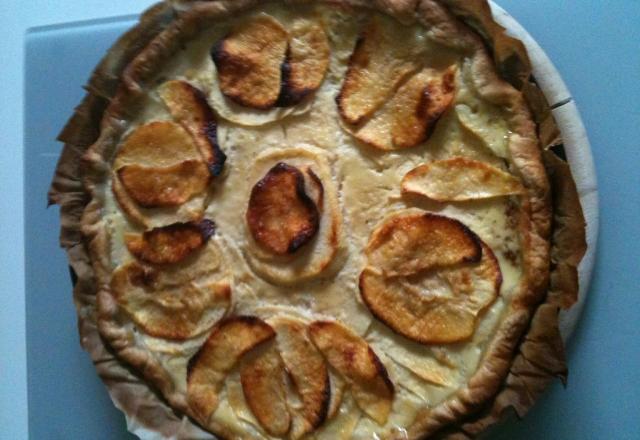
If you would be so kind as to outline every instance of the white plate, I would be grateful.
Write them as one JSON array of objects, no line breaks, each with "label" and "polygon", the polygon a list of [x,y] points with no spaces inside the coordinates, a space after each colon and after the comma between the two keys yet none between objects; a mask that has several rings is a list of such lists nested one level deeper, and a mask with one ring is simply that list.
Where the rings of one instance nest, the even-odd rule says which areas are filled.
[{"label": "white plate", "polygon": [[574,177],[587,224],[587,251],[578,268],[580,287],[578,301],[570,310],[561,312],[560,321],[560,331],[566,343],[572,335],[586,300],[595,260],[599,218],[597,181],[590,144],[580,115],[571,95],[559,73],[547,55],[527,31],[503,9],[492,2],[491,6],[495,20],[505,28],[511,36],[518,38],[525,44],[533,67],[533,75],[552,108],[553,114],[563,137],[565,151]]}]

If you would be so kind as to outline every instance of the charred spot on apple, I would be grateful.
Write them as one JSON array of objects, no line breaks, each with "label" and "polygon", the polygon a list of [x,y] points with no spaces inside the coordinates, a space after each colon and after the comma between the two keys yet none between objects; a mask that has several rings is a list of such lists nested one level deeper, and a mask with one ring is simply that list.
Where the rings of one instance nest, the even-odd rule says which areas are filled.
[{"label": "charred spot on apple", "polygon": [[157,265],[174,264],[183,260],[203,246],[215,232],[216,227],[214,222],[205,218],[198,222],[176,223],[167,226],[155,228],[140,235],[136,234],[127,234],[124,239],[128,249],[136,258],[144,262]]},{"label": "charred spot on apple", "polygon": [[257,243],[272,252],[279,255],[292,254],[311,241],[318,231],[320,215],[317,206],[305,191],[305,180],[302,171],[281,161],[270,169],[262,179],[256,183],[251,192],[246,218],[251,234]]}]

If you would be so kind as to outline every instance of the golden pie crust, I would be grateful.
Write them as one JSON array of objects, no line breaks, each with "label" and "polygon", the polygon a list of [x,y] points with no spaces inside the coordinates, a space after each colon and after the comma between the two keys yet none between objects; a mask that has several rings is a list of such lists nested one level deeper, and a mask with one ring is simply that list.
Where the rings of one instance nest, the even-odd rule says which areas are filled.
[{"label": "golden pie crust", "polygon": [[[296,1],[219,0],[162,2],[148,11],[136,28],[122,37],[92,75],[87,96],[59,137],[66,143],[50,193],[50,202],[62,205],[62,242],[78,279],[75,291],[85,346],[95,358],[112,359],[97,369],[103,378],[127,365],[164,400],[153,399],[223,438],[406,438],[474,436],[502,418],[510,406],[523,416],[552,377],[566,375],[562,343],[557,330],[558,308],[569,308],[577,298],[577,266],[585,250],[584,221],[569,167],[547,147],[555,147],[549,110],[531,79],[526,51],[493,21],[486,1],[428,0],[352,0]],[[123,397],[126,412],[146,400],[114,382],[107,383]],[[141,422],[167,435],[175,422],[137,414]],[[277,229],[278,219],[286,219],[287,230]],[[212,49],[210,58],[191,56]]]}]

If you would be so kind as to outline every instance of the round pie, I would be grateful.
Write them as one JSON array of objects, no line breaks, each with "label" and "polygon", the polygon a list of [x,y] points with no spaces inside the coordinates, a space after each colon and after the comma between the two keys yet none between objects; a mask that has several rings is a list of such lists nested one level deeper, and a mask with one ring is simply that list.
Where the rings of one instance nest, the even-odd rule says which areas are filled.
[{"label": "round pie", "polygon": [[[584,223],[567,164],[542,145],[541,122],[548,108],[530,79],[524,48],[492,21],[486,1],[428,0],[354,0],[294,1],[221,0],[164,2],[149,10],[136,29],[123,37],[94,74],[87,97],[61,136],[67,144],[50,197],[63,206],[63,239],[80,280],[75,293],[94,298],[79,305],[81,321],[95,326],[117,369],[126,365],[155,396],[151,406],[168,407],[188,425],[225,438],[343,439],[398,438],[477,434],[502,416],[507,406],[526,411],[550,377],[566,374],[557,326],[558,307],[570,307],[577,293],[576,267],[584,251]],[[169,437],[162,421],[126,411]]]}]

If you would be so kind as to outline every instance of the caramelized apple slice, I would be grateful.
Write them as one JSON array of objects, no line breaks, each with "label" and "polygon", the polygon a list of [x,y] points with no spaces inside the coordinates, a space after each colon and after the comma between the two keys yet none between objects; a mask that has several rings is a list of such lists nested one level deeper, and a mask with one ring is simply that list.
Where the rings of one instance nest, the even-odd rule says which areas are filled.
[{"label": "caramelized apple slice", "polygon": [[408,57],[402,57],[406,48],[398,46],[398,36],[384,28],[387,20],[391,19],[380,16],[374,16],[364,29],[357,42],[349,61],[349,66],[340,92],[336,99],[340,114],[345,121],[350,124],[359,124],[372,115],[393,93],[397,87],[408,75],[417,70],[418,66],[417,62]]},{"label": "caramelized apple slice", "polygon": [[323,28],[318,24],[310,20],[300,19],[293,23],[286,57],[282,66],[282,88],[276,105],[283,107],[294,105],[319,88],[323,81],[329,65],[330,48],[327,36]]},{"label": "caramelized apple slice", "polygon": [[455,157],[450,159],[435,161],[418,166],[405,175],[402,181],[402,193],[422,195],[433,200],[444,202],[451,201],[463,201],[481,199],[520,194],[523,192],[523,187],[517,178],[506,172],[485,163],[462,157]]},{"label": "caramelized apple slice", "polygon": [[114,179],[114,193],[122,205],[127,205],[125,193],[138,205],[149,208],[181,205],[206,189],[210,178],[207,167],[201,158],[192,137],[179,125],[169,121],[155,121],[138,127],[125,138],[116,155],[114,162],[114,169],[117,175]]},{"label": "caramelized apple slice", "polygon": [[176,263],[184,259],[196,250],[200,249],[215,232],[215,224],[211,221],[206,219],[199,222],[179,223],[146,231],[142,234],[129,234],[125,236],[125,243],[129,251],[140,260],[152,264],[169,264]]},{"label": "caramelized apple slice", "polygon": [[385,424],[392,406],[394,391],[394,387],[389,378],[384,366],[365,340],[355,334],[342,325],[335,322],[323,321],[315,321],[309,325],[309,334],[312,341],[323,354],[330,365],[347,379],[351,383],[353,397],[358,405],[367,415],[380,424]]},{"label": "caramelized apple slice", "polygon": [[440,117],[450,106],[454,98],[455,86],[455,67],[451,67],[443,73],[430,69],[425,69],[412,77],[400,87],[388,103],[381,108],[375,116],[359,128],[351,130],[355,137],[365,143],[382,150],[393,150],[414,147],[427,140]]},{"label": "caramelized apple slice", "polygon": [[281,65],[285,57],[288,44],[288,33],[277,20],[265,14],[261,14],[232,30],[231,33],[217,43],[212,50],[212,57],[217,69],[220,89],[226,97],[243,106],[259,109],[268,109],[274,106],[277,102],[281,87]]},{"label": "caramelized apple slice", "polygon": [[221,246],[221,238],[214,235],[210,237],[202,249],[192,251],[191,253],[182,260],[174,264],[161,266],[161,270],[156,270],[157,280],[157,285],[161,287],[168,286],[175,286],[204,278],[209,278],[229,277],[231,272],[227,267],[226,261],[222,257],[225,248]]},{"label": "caramelized apple slice", "polygon": [[481,256],[480,239],[462,223],[454,219],[429,213],[411,213],[393,217],[386,221],[374,231],[365,251],[370,265],[378,269],[386,276],[409,275],[434,268],[465,262],[478,262]]},{"label": "caramelized apple slice", "polygon": [[156,270],[133,262],[120,267],[112,274],[111,291],[117,302],[139,327],[146,333],[155,337],[174,340],[184,340],[202,333],[212,327],[226,312],[230,304],[231,290],[229,284],[224,282],[209,284],[203,287],[198,287],[191,282],[172,287],[162,285]]},{"label": "caramelized apple slice", "polygon": [[141,207],[149,208],[179,206],[205,190],[209,183],[209,173],[206,165],[200,161],[188,160],[172,166],[157,168],[138,165],[126,165],[119,169],[117,173],[119,178],[130,197]]},{"label": "caramelized apple slice", "polygon": [[212,110],[203,92],[184,81],[178,80],[173,80],[165,83],[160,87],[159,93],[174,119],[186,130],[191,134],[199,150],[202,157],[207,164],[212,175],[216,176],[221,173],[226,160],[226,156],[219,146],[217,138],[217,122]]},{"label": "caramelized apple slice", "polygon": [[[281,163],[297,168],[304,178],[304,191],[315,207],[318,214],[318,228],[311,239],[294,254],[277,254],[251,237],[252,234],[247,221],[246,228],[247,239],[243,251],[252,269],[261,277],[273,284],[282,285],[291,285],[332,273],[339,267],[338,261],[344,257],[343,247],[342,216],[338,195],[339,191],[331,169],[331,158],[324,149],[306,147],[268,149],[255,158],[247,177],[250,191],[255,183],[261,181],[272,169]],[[298,222],[313,220],[315,209],[307,209],[307,202],[302,202],[297,199],[297,190],[291,195],[296,197],[295,203],[286,202],[286,215],[290,215]],[[286,239],[283,247],[286,252],[290,232],[286,229],[294,225],[287,225],[285,220],[278,222],[274,215],[278,212],[274,210],[268,214],[273,217],[273,228],[280,228],[276,232]],[[246,205],[250,207],[251,191],[245,195]],[[303,219],[311,214],[308,220]]]},{"label": "caramelized apple slice", "polygon": [[426,69],[410,80],[405,86],[398,90],[393,108],[392,142],[396,148],[407,148],[415,146],[426,140],[440,117],[450,106],[454,97],[456,67],[450,67],[442,75],[434,74],[431,69]]},{"label": "caramelized apple slice", "polygon": [[285,381],[285,370],[281,359],[274,345],[270,343],[268,347],[248,354],[242,362],[241,373],[241,383],[246,402],[259,423],[270,435],[281,437],[289,431],[291,418],[287,407]]},{"label": "caramelized apple slice", "polygon": [[311,240],[318,231],[319,223],[319,215],[317,207],[305,191],[305,180],[303,175],[298,169],[281,161],[273,167],[252,189],[246,216],[247,222],[251,233],[256,242],[273,253],[281,255],[293,253]]},{"label": "caramelized apple slice", "polygon": [[424,344],[435,343],[452,343],[467,339],[473,334],[475,323],[475,317],[466,309],[442,299],[423,301],[418,291],[412,291],[401,285],[395,280],[385,278],[369,269],[365,269],[361,275],[360,282],[360,287],[362,298],[375,316],[396,332],[410,339]]},{"label": "caramelized apple slice", "polygon": [[172,166],[188,161],[194,161],[202,160],[193,138],[179,125],[170,121],[155,121],[140,126],[135,129],[125,138],[118,151],[114,163],[114,169],[118,170],[125,165],[142,164],[148,167],[161,168]]},{"label": "caramelized apple slice", "polygon": [[228,318],[218,323],[203,346],[189,361],[187,376],[187,396],[189,405],[198,421],[205,425],[219,403],[218,395],[226,376],[238,362],[243,355],[263,343],[275,337],[275,332],[270,326],[258,318],[250,316],[238,316]]},{"label": "caramelized apple slice", "polygon": [[364,302],[374,315],[396,332],[408,338],[421,343],[451,343],[467,340],[473,335],[478,314],[494,301],[498,294],[502,280],[499,265],[492,251],[483,243],[482,253],[483,257],[479,263],[468,263],[406,278],[387,278],[373,268],[365,268],[360,277],[360,291]]},{"label": "caramelized apple slice", "polygon": [[327,417],[331,395],[331,384],[328,369],[323,357],[309,339],[307,335],[306,325],[301,321],[291,318],[281,317],[269,322],[277,330],[277,341],[278,349],[303,405],[301,412],[301,420],[295,419],[292,427],[291,438],[299,438],[323,424]]}]

